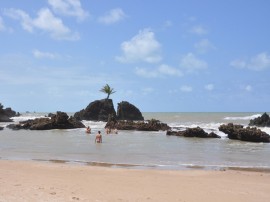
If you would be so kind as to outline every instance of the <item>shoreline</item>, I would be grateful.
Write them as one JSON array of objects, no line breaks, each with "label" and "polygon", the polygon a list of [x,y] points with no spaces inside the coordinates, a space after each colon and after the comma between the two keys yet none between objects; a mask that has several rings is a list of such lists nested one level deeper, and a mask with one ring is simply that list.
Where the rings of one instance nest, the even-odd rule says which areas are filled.
[{"label": "shoreline", "polygon": [[41,159],[19,160],[7,159],[2,159],[0,156],[0,161],[4,161],[25,162],[38,162],[51,164],[57,164],[74,165],[83,166],[102,167],[107,168],[124,169],[145,170],[150,170],[171,171],[183,171],[194,170],[215,171],[226,171],[230,170],[237,171],[260,172],[266,173],[270,173],[270,167],[266,167],[264,166],[260,167],[242,166],[230,166],[202,165],[186,165],[178,166],[177,168],[170,165],[141,165],[137,164],[115,163],[100,162],[94,161],[73,161],[57,159],[51,159],[47,160]]},{"label": "shoreline", "polygon": [[100,162],[94,161],[77,161],[79,160],[73,161],[57,159],[51,159],[47,160],[43,159],[37,159],[21,160],[15,159],[17,160],[11,159],[2,159],[0,156],[0,161],[4,161],[25,162],[37,162],[52,164],[77,165],[80,166],[105,167],[103,168],[129,169],[140,170],[150,170],[171,171],[183,171],[194,170],[215,171],[228,171],[226,170],[240,171],[257,172],[270,173],[270,167],[266,167],[264,166],[260,167],[256,166],[252,167],[253,166],[231,166],[203,165],[185,165],[174,167],[170,165],[141,165],[137,164],[115,163]]},{"label": "shoreline", "polygon": [[250,202],[256,201],[265,202],[270,200],[270,173],[257,170],[254,173],[253,170],[204,170],[199,168],[194,170],[169,170],[120,168],[108,167],[97,165],[92,165],[70,164],[61,162],[49,163],[34,161],[24,161],[0,160],[0,201],[104,201],[184,201],[188,202],[199,201],[228,201],[237,202],[241,201]]}]

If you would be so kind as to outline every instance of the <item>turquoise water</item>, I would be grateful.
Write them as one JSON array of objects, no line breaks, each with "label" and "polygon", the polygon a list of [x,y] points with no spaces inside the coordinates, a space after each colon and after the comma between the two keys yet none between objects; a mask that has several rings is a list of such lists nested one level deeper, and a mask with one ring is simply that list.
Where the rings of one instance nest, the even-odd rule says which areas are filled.
[{"label": "turquoise water", "polygon": [[[89,125],[92,129],[93,134],[87,135],[83,129],[63,130],[37,131],[23,130],[13,131],[6,128],[0,132],[0,159],[27,160],[37,160],[48,161],[53,160],[64,161],[72,163],[102,163],[106,165],[122,165],[140,168],[165,169],[183,169],[200,166],[207,168],[218,168],[234,166],[241,167],[270,168],[270,144],[264,143],[252,143],[233,140],[229,140],[224,133],[218,131],[218,125],[230,122],[247,125],[250,119],[262,114],[260,113],[143,113],[145,119],[155,118],[167,123],[172,127],[179,129],[183,129],[187,127],[195,127],[199,126],[208,132],[213,131],[219,134],[223,138],[219,139],[206,139],[166,136],[166,132],[119,131],[118,134],[105,135],[104,122],[98,122],[84,121],[84,125]],[[22,117],[14,118],[15,122],[37,117],[43,116],[47,113],[36,113],[32,114],[23,114]],[[95,134],[100,129],[103,135],[103,144],[94,144]],[[270,134],[269,128],[260,128],[269,134]],[[7,123],[0,123],[4,127]]]}]

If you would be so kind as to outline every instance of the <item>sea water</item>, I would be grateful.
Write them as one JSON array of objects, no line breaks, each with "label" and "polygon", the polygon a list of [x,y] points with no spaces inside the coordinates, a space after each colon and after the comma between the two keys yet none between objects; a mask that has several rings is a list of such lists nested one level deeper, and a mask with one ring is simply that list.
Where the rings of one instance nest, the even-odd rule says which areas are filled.
[{"label": "sea water", "polygon": [[[254,143],[228,139],[226,134],[219,131],[218,127],[222,124],[231,122],[237,124],[248,125],[250,119],[260,116],[263,113],[142,113],[146,121],[153,118],[166,123],[175,130],[183,130],[187,128],[199,126],[207,132],[214,132],[221,136],[221,139],[190,138],[171,136],[167,136],[165,131],[152,132],[136,131],[118,131],[118,134],[112,134],[106,135],[104,129],[106,122],[82,121],[86,126],[90,126],[92,130],[92,134],[85,133],[85,129],[53,130],[40,131],[30,130],[18,130],[16,131],[6,128],[0,132],[0,159],[21,160],[32,160],[88,164],[93,165],[121,166],[138,168],[165,169],[188,169],[201,167],[208,169],[217,169],[227,167],[258,168],[270,169],[270,143]],[[12,118],[15,123],[24,120],[43,117],[48,113],[26,113],[21,116]],[[95,134],[100,130],[103,136],[103,144],[95,144]],[[270,128],[259,128],[262,130],[270,134]],[[10,123],[0,123],[0,126],[5,126]]]}]

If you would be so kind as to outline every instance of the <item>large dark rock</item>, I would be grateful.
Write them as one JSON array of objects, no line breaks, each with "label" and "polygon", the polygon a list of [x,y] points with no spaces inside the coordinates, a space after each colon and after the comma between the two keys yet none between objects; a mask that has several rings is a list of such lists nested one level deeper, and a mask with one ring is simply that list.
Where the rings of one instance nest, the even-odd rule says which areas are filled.
[{"label": "large dark rock", "polygon": [[144,116],[143,118],[142,114],[138,108],[126,101],[122,101],[121,103],[118,103],[117,114],[117,120],[144,120]]},{"label": "large dark rock", "polygon": [[241,125],[234,125],[233,123],[229,123],[228,125],[224,124],[219,127],[219,130],[227,134],[229,139],[235,139],[243,141],[256,142],[270,142],[270,136],[266,133],[254,127],[254,128],[249,127],[245,128]]},{"label": "large dark rock", "polygon": [[14,121],[7,116],[3,114],[0,114],[0,122],[12,122]]},{"label": "large dark rock", "polygon": [[228,123],[230,124],[225,125],[227,124],[223,124],[219,126],[219,131],[221,131],[226,134],[227,134],[229,139],[238,139],[237,135],[238,135],[237,131],[239,131],[239,130],[244,128],[244,126],[242,125],[235,125],[232,123]]},{"label": "large dark rock", "polygon": [[266,127],[270,127],[270,118],[268,114],[266,113],[263,114],[263,115],[254,119],[250,120],[250,121],[249,125],[251,126]]},{"label": "large dark rock", "polygon": [[11,124],[6,127],[15,130],[24,129],[37,130],[41,130],[60,129],[66,129],[81,128],[85,128],[85,125],[83,124],[79,121],[72,117],[69,118],[67,114],[63,112],[57,112],[56,115],[52,115],[52,117],[50,118],[37,118],[33,120],[31,120],[23,121],[18,124]]},{"label": "large dark rock", "polygon": [[208,134],[208,133],[205,132],[202,128],[198,127],[195,128],[187,128],[186,130],[182,131],[174,131],[168,130],[166,134],[167,135],[180,136],[187,137],[191,137],[208,138],[222,138],[216,134],[212,132]]},{"label": "large dark rock", "polygon": [[74,117],[79,120],[83,120],[102,121],[107,121],[109,116],[109,115],[116,116],[116,113],[114,108],[113,103],[111,99],[105,99],[101,100],[97,100],[93,102],[92,102],[84,109],[74,114]]},{"label": "large dark rock", "polygon": [[0,122],[11,122],[13,121],[9,118],[16,116],[18,116],[21,114],[17,113],[10,108],[8,108],[4,109],[4,107],[0,102]]},{"label": "large dark rock", "polygon": [[143,121],[126,121],[122,120],[110,119],[107,123],[105,127],[106,128],[121,130],[130,130],[149,131],[158,131],[163,130],[161,131],[169,130],[170,128],[167,124],[163,123],[158,120],[152,119],[153,120]]},{"label": "large dark rock", "polygon": [[4,128],[5,127],[1,127],[0,125],[0,130],[3,130]]}]

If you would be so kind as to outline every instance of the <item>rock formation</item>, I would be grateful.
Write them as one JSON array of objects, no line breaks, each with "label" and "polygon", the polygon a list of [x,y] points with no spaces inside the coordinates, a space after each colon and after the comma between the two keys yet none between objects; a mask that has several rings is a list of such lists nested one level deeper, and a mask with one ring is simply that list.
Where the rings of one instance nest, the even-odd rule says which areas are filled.
[{"label": "rock formation", "polygon": [[126,101],[121,101],[123,102],[119,103],[118,102],[117,115],[114,108],[113,101],[110,99],[104,99],[102,100],[97,100],[93,102],[90,103],[86,108],[81,110],[81,111],[75,113],[74,116],[76,119],[81,120],[103,121],[108,121],[109,116],[116,118],[118,120],[136,120],[136,121],[140,120],[144,120],[142,114],[138,108]]},{"label": "rock formation", "polygon": [[169,130],[170,128],[168,125],[159,121],[154,119],[146,121],[128,121],[118,120],[111,118],[107,123],[105,127],[106,128],[121,130],[130,130],[149,131],[158,131],[163,130],[161,131]]},{"label": "rock formation", "polygon": [[249,125],[251,126],[266,127],[270,127],[270,118],[268,114],[266,113],[263,114],[263,115],[254,119],[250,120],[250,121]]},{"label": "rock formation", "polygon": [[111,99],[104,99],[102,100],[97,100],[93,102],[92,102],[84,109],[80,111],[75,113],[74,116],[77,120],[83,120],[102,121],[107,121],[110,114],[111,115],[116,116],[116,113],[114,108],[113,103]]},{"label": "rock formation", "polygon": [[249,127],[245,128],[241,125],[234,125],[233,123],[229,123],[228,125],[224,124],[219,127],[219,130],[227,134],[229,139],[234,139],[243,141],[258,142],[270,142],[270,136],[266,133],[254,127],[254,128]]},{"label": "rock formation", "polygon": [[5,110],[3,106],[0,102],[0,122],[11,122],[13,121],[9,118],[16,116],[18,116],[21,114],[17,113],[10,108],[6,108]]},{"label": "rock formation", "polygon": [[205,132],[202,128],[198,127],[195,128],[187,128],[186,130],[182,131],[170,131],[170,130],[165,134],[170,135],[176,136],[191,137],[208,138],[219,138],[221,137],[216,134],[212,132],[208,134],[208,133]]},{"label": "rock formation", "polygon": [[24,129],[37,130],[41,130],[60,129],[66,129],[81,128],[85,128],[84,124],[72,117],[69,118],[67,114],[63,112],[58,112],[50,118],[37,118],[33,120],[31,120],[23,121],[18,124],[11,124],[6,127],[15,130]]},{"label": "rock formation", "polygon": [[126,101],[122,101],[121,103],[118,103],[117,114],[116,119],[119,120],[144,120],[144,116],[143,118],[142,114],[138,108]]}]

